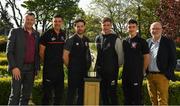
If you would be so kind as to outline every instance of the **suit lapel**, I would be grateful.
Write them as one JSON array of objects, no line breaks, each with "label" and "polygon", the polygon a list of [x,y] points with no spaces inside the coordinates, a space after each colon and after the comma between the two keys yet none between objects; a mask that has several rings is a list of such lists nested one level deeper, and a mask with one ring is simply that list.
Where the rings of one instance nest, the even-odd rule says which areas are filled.
[{"label": "suit lapel", "polygon": [[25,44],[26,46],[25,41],[26,43],[25,39],[26,41],[24,29],[22,27],[20,32],[21,34],[20,33],[21,38],[20,36],[21,40],[21,41],[24,51],[25,49]]},{"label": "suit lapel", "polygon": [[163,52],[164,45],[163,42],[164,44],[163,38],[162,36],[160,42],[159,47],[159,51],[158,49],[157,57],[160,56],[161,52]]}]

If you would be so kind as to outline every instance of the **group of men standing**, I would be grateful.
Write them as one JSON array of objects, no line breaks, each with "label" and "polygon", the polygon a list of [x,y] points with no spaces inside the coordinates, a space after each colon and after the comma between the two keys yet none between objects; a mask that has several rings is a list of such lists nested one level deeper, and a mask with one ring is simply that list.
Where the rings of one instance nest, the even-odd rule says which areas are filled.
[{"label": "group of men standing", "polygon": [[[33,29],[33,25],[35,22],[35,15],[32,13],[27,13],[24,19],[25,23],[23,28],[15,28],[11,30],[8,39],[7,47],[8,69],[12,74],[12,79],[11,92],[8,104],[11,105],[27,105],[29,100],[33,85],[34,77],[39,69],[40,57],[43,64],[43,80],[42,84],[43,93],[42,104],[47,105],[51,104],[58,105],[62,103],[61,101],[63,97],[64,89],[64,69],[63,64],[65,64],[68,69],[68,86],[66,103],[67,105],[76,104],[81,105],[83,104],[84,82],[84,78],[86,77],[91,64],[91,56],[89,48],[89,40],[85,35],[85,28],[86,22],[82,19],[75,20],[74,25],[75,33],[70,38],[66,39],[65,33],[61,28],[63,24],[63,18],[59,15],[55,15],[52,20],[52,28],[47,31],[40,37],[38,32]],[[162,25],[158,22],[154,22],[150,27],[151,38],[146,41],[137,33],[138,27],[137,21],[132,19],[128,21],[127,28],[129,36],[123,40],[112,30],[112,20],[107,17],[103,17],[101,24],[102,32],[96,37],[95,41],[97,49],[97,57],[95,69],[101,79],[100,86],[100,95],[103,105],[117,105],[118,103],[117,91],[119,66],[120,68],[123,63],[122,83],[124,98],[125,98],[124,105],[142,105],[142,84],[145,73],[147,77],[147,85],[151,101],[153,105],[168,105],[168,94],[169,80],[175,80],[174,73],[176,62],[175,46],[173,41],[168,39],[162,35]]]}]

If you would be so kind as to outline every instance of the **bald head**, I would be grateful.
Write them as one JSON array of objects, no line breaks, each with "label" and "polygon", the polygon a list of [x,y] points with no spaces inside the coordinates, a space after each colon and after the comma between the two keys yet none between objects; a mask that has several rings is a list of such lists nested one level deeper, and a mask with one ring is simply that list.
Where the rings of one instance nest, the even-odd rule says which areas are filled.
[{"label": "bald head", "polygon": [[160,22],[155,22],[151,24],[150,29],[153,27],[157,27],[162,29],[162,26]]},{"label": "bald head", "polygon": [[154,40],[158,40],[161,36],[162,32],[162,26],[160,22],[155,22],[151,24],[150,29],[151,36],[152,36]]}]

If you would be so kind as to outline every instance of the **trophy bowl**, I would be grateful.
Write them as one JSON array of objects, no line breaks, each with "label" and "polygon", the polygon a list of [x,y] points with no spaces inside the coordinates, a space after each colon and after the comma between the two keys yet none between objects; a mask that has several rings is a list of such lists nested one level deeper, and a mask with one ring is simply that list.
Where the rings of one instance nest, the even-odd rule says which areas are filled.
[{"label": "trophy bowl", "polygon": [[88,73],[88,77],[97,77],[97,75],[95,71],[89,71]]}]

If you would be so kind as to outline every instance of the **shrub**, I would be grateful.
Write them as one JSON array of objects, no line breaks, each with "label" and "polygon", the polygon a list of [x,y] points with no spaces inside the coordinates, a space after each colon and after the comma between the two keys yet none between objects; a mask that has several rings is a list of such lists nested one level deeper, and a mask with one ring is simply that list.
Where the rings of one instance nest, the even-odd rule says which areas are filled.
[{"label": "shrub", "polygon": [[7,36],[0,36],[0,52],[2,52],[6,51],[7,38]]},{"label": "shrub", "polygon": [[[42,80],[36,80],[33,88],[32,95],[32,100],[34,104],[39,105],[41,104],[42,96]],[[62,104],[65,104],[65,102],[67,91],[67,80],[65,80],[64,90],[63,99],[62,97],[63,101],[62,99]]]},{"label": "shrub", "polygon": [[41,80],[36,80],[32,91],[32,100],[34,104],[39,105],[41,104],[42,96],[42,85]]},{"label": "shrub", "polygon": [[177,59],[180,59],[180,48],[178,46],[176,49],[176,53]]},{"label": "shrub", "polygon": [[0,65],[8,65],[8,61],[4,59],[2,60],[0,60]]},{"label": "shrub", "polygon": [[4,52],[0,52],[0,57],[4,57],[2,58],[6,57],[6,53]]},{"label": "shrub", "polygon": [[175,81],[177,82],[172,82],[170,83],[169,92],[170,96],[169,94],[169,103],[171,103],[171,105],[180,105],[180,81]]},{"label": "shrub", "polygon": [[122,75],[123,67],[120,67],[119,70],[118,76],[118,80],[122,79]]},{"label": "shrub", "polygon": [[[8,99],[10,92],[10,82],[11,78],[9,77],[7,78],[0,78],[0,104],[2,105],[6,105],[8,101]],[[180,105],[180,81],[176,81],[178,82],[170,82],[169,93],[169,104],[172,105]],[[41,104],[42,95],[42,91],[41,86],[42,88],[42,84],[41,80],[36,80],[34,84],[33,90],[32,93],[32,99],[33,103],[37,105]],[[149,105],[151,104],[150,101],[147,90],[146,81],[147,80],[144,80],[143,85],[143,94],[144,104]],[[122,83],[120,79],[118,82],[118,93],[117,91],[119,103],[120,104],[122,105],[124,100],[122,88]],[[67,81],[65,81],[65,90],[63,98],[63,105],[65,102],[67,91]]]},{"label": "shrub", "polygon": [[175,72],[175,76],[178,82],[179,80],[180,82],[180,72]]},{"label": "shrub", "polygon": [[6,105],[8,103],[8,99],[10,94],[10,77],[6,78],[0,78],[0,105]]},{"label": "shrub", "polygon": [[1,67],[0,65],[0,74],[1,76],[5,76],[9,75],[9,72],[7,72],[7,66],[6,65],[2,65]]},{"label": "shrub", "polygon": [[8,63],[7,58],[5,52],[0,52],[0,65],[8,65]]},{"label": "shrub", "polygon": [[179,47],[180,47],[180,42],[176,42],[176,46]]}]

